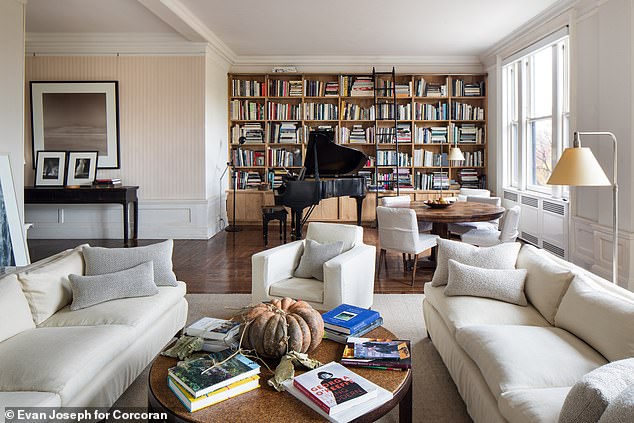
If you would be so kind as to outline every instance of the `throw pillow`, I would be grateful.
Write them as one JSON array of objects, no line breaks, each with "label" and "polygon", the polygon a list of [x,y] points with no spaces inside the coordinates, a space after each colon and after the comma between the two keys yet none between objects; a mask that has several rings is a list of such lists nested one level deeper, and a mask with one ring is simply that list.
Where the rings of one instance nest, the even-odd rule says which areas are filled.
[{"label": "throw pillow", "polygon": [[17,275],[13,274],[0,279],[0,342],[13,336],[23,331],[34,328],[36,328],[29,307],[29,305],[22,291]]},{"label": "throw pillow", "polygon": [[445,295],[450,296],[472,296],[490,298],[522,306],[527,306],[527,301],[523,290],[527,271],[523,269],[519,270],[484,269],[459,263],[450,258],[448,269],[449,271],[448,282],[444,291]]},{"label": "throw pillow", "polygon": [[149,296],[154,295],[158,293],[158,289],[154,281],[153,265],[152,262],[146,262],[132,268],[108,274],[92,276],[69,275],[69,279],[73,294],[73,300],[70,306],[70,310],[74,311],[111,300],[134,297]]},{"label": "throw pillow", "polygon": [[634,422],[634,384],[632,384],[618,395],[614,400],[612,400],[601,417],[598,423],[613,423]]},{"label": "throw pillow", "polygon": [[598,421],[610,403],[615,399],[627,388],[634,383],[634,358],[609,363],[598,368],[585,375],[572,387],[565,400],[560,413],[559,423],[594,423]]},{"label": "throw pillow", "polygon": [[294,277],[305,278],[314,278],[323,281],[324,277],[323,270],[323,264],[342,253],[344,243],[341,241],[330,243],[321,244],[311,239],[307,239],[304,246],[304,250],[298,266],[294,272]]},{"label": "throw pillow", "polygon": [[573,276],[572,272],[548,257],[547,253],[530,245],[523,245],[517,257],[516,267],[528,270],[525,286],[525,292],[528,300],[552,326],[554,325],[555,315],[564,294],[568,288]]},{"label": "throw pillow", "polygon": [[72,299],[72,293],[68,279],[68,274],[84,274],[84,262],[80,246],[72,250],[66,251],[54,257],[35,263],[17,275],[30,308],[34,323],[38,325],[45,321],[55,313],[70,303]]},{"label": "throw pillow", "polygon": [[573,280],[563,298],[555,316],[555,326],[565,329],[584,341],[609,360],[614,361],[634,356],[634,301],[619,296],[602,289],[582,275],[576,275]]},{"label": "throw pillow", "polygon": [[514,269],[517,257],[520,247],[520,243],[507,243],[489,247],[478,247],[460,242],[443,239],[438,239],[437,266],[432,281],[432,286],[442,286],[447,284],[448,274],[448,260],[451,259],[461,263],[482,268],[493,269]]},{"label": "throw pillow", "polygon": [[131,268],[147,261],[152,261],[153,263],[155,282],[157,286],[177,286],[177,280],[172,268],[172,260],[173,240],[169,240],[162,242],[142,247],[128,248],[119,248],[85,247],[83,251],[86,264],[86,276],[92,276],[112,273]]}]

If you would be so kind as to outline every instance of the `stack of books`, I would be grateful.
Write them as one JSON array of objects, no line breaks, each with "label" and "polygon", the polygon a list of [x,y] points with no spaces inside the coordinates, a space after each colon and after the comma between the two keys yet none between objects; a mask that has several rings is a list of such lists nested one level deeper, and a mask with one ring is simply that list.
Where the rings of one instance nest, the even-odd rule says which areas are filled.
[{"label": "stack of books", "polygon": [[374,92],[374,84],[372,78],[368,77],[360,76],[355,78],[350,91],[350,96],[372,96]]},{"label": "stack of books", "polygon": [[349,337],[340,363],[347,366],[360,367],[365,367],[392,370],[403,370],[410,369],[412,364],[411,355],[411,345],[409,340],[397,340],[366,338]]},{"label": "stack of books", "polygon": [[324,337],[333,341],[345,344],[349,336],[358,337],[382,325],[383,319],[378,311],[366,309],[346,304],[343,304],[323,314],[324,325],[325,333]]},{"label": "stack of books", "polygon": [[95,179],[94,184],[95,186],[102,187],[118,187],[122,186],[122,182],[120,178],[104,178],[102,179]]},{"label": "stack of books", "polygon": [[[241,354],[237,354],[229,359],[231,352],[227,350],[222,352],[209,354],[205,357],[189,361],[181,362],[168,370],[168,386],[176,396],[189,411],[193,412],[255,389],[259,387],[259,380],[260,366],[256,363]],[[212,367],[216,363],[223,363]]]},{"label": "stack of books", "polygon": [[205,317],[195,322],[185,329],[185,335],[192,336],[198,336],[202,338],[204,342],[203,346],[203,350],[209,352],[216,352],[224,350],[228,348],[237,348],[239,341],[239,323],[233,321],[208,317]]},{"label": "stack of books", "polygon": [[285,389],[292,395],[327,419],[332,422],[348,422],[380,406],[392,398],[392,394],[383,388],[347,369],[339,363],[331,362],[296,377],[292,380],[284,382]]},{"label": "stack of books", "polygon": [[467,188],[480,188],[478,173],[476,169],[463,168],[465,169],[460,169],[458,173],[458,177],[460,181],[462,187]]}]

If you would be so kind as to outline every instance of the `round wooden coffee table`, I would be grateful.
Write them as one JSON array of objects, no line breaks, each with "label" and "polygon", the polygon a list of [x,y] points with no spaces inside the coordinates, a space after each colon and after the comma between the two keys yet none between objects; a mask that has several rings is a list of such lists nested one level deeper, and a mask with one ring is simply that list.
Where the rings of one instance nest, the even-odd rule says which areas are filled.
[{"label": "round wooden coffee table", "polygon": [[[260,388],[192,413],[188,412],[168,387],[167,382],[168,369],[177,364],[177,359],[161,356],[155,359],[150,371],[148,408],[150,412],[167,412],[169,422],[243,422],[247,423],[262,422],[324,422],[323,417],[286,392],[278,392],[268,385],[267,381],[273,374],[263,365],[261,369]],[[349,367],[352,371],[392,392],[395,397],[380,407],[354,420],[354,422],[372,422],[380,418],[399,405],[399,421],[403,423],[412,421],[411,370],[396,371],[356,368]],[[310,356],[324,363],[340,360],[344,346],[333,341],[324,340]],[[363,336],[386,339],[397,339],[393,333],[381,327]],[[274,361],[267,364],[274,370],[276,364]],[[296,374],[303,373],[303,370],[296,369]]]}]

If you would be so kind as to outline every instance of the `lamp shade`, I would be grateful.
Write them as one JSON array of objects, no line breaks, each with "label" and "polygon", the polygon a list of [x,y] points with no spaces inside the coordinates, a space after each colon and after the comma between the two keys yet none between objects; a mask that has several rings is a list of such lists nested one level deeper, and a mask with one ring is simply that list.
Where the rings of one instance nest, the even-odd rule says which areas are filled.
[{"label": "lamp shade", "polygon": [[455,148],[451,148],[449,153],[448,160],[453,161],[462,161],[466,160],[462,152],[459,147],[453,147]]},{"label": "lamp shade", "polygon": [[611,186],[612,184],[609,180],[590,149],[586,147],[574,147],[565,149],[546,184],[553,185],[584,186]]}]

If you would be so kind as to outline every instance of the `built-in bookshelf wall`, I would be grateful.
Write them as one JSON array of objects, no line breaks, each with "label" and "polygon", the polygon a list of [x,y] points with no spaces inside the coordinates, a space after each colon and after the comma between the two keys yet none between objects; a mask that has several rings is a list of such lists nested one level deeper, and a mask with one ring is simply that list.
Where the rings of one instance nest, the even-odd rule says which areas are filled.
[{"label": "built-in bookshelf wall", "polygon": [[[313,74],[229,74],[229,160],[234,160],[239,170],[238,189],[262,188],[265,183],[270,188],[278,185],[285,168],[291,170],[301,167],[310,131],[317,129],[333,129],[337,143],[364,151],[370,158],[367,165],[360,173],[368,177],[370,185],[390,189],[390,185],[381,181],[390,179],[397,162],[402,169],[398,180],[409,180],[400,189],[424,192],[438,188],[439,183],[451,181],[451,188],[461,186],[486,187],[487,144],[486,129],[487,111],[486,74],[397,74],[395,88],[390,80],[378,80],[378,105],[374,101],[374,88],[371,75]],[[460,146],[466,161],[452,163],[447,162],[449,146]],[[398,108],[394,117],[387,103],[392,101],[392,89],[396,90]],[[398,153],[394,148],[394,136],[389,135],[393,130],[395,116],[397,120]],[[374,165],[378,165],[379,181],[374,180]],[[240,146],[239,137],[246,137],[246,142]],[[449,178],[439,178],[442,170]],[[379,119],[375,130],[375,117]]]}]

